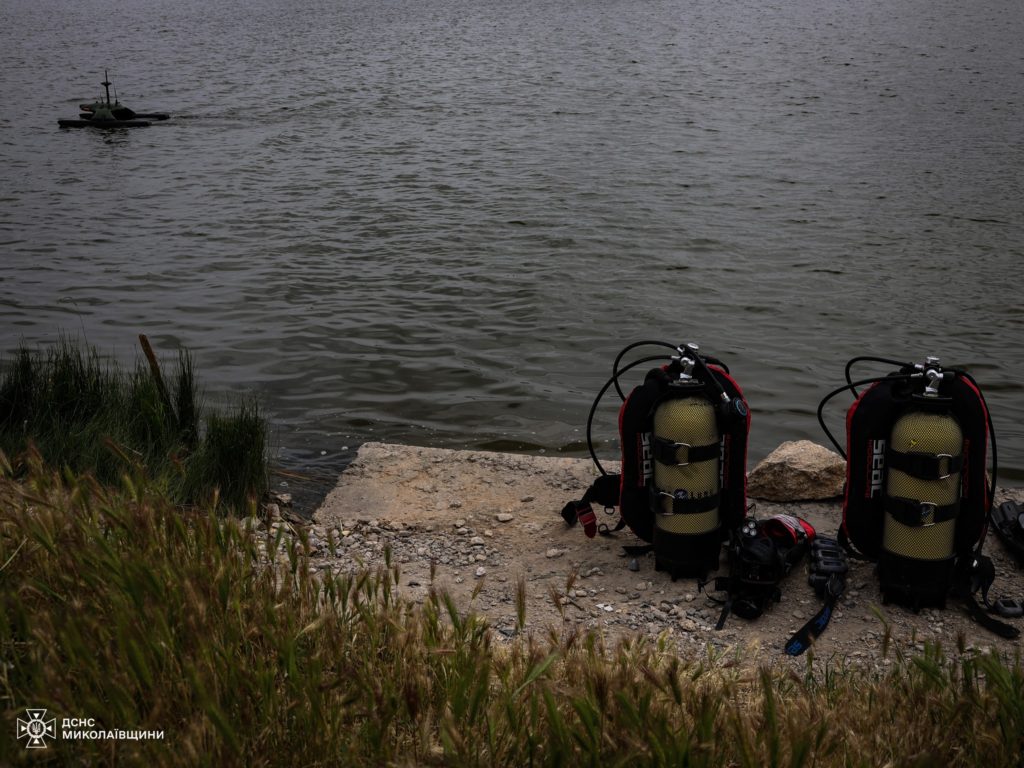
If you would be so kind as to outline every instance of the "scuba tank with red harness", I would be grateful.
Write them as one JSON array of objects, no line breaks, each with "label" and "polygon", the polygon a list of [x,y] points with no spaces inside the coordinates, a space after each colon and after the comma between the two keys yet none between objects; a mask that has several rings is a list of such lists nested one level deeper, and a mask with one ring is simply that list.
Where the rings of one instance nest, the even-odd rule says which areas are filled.
[{"label": "scuba tank with red harness", "polygon": [[[697,345],[676,346],[663,342],[644,341],[629,345],[615,358],[612,376],[596,396],[587,421],[588,448],[600,475],[580,500],[567,503],[561,514],[570,526],[580,521],[588,537],[613,532],[605,525],[598,525],[592,504],[596,502],[612,513],[618,508],[619,518],[614,531],[627,527],[650,546],[626,550],[654,552],[656,570],[667,571],[673,579],[683,576],[703,577],[718,567],[722,544],[744,521],[746,505],[746,454],[750,417],[742,392],[723,362],[700,354]],[[607,473],[597,457],[592,438],[593,419],[602,396],[613,383],[623,402],[619,414],[621,473]],[[658,360],[667,360],[666,364],[648,371],[642,383],[625,396],[619,384],[619,377],[636,366]],[[675,354],[643,357],[619,369],[625,354],[642,345],[664,346]]]},{"label": "scuba tank with red harness", "polygon": [[[992,477],[996,472],[996,447],[991,418],[979,386],[966,371],[940,367],[938,358],[930,357],[921,365],[871,357],[856,357],[846,365],[847,384],[826,395],[818,407],[818,419],[825,432],[847,462],[847,477],[839,541],[852,555],[875,561],[883,602],[895,602],[916,611],[925,607],[943,607],[950,596],[961,598],[974,619],[1003,637],[1017,637],[1017,629],[991,618],[973,599],[978,590],[989,609],[988,590],[995,576],[991,560],[981,554],[993,498],[987,474],[987,446],[992,445]],[[825,424],[822,410],[832,397],[849,389],[856,398],[846,415],[847,445],[844,451]],[[851,367],[864,360],[899,366],[888,375],[852,381]]]}]

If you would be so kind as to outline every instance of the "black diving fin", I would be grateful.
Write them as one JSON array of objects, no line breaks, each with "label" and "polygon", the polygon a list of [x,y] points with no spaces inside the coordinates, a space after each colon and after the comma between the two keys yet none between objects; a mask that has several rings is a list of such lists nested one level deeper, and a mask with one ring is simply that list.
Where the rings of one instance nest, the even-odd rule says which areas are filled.
[{"label": "black diving fin", "polygon": [[996,533],[1005,546],[1014,556],[1019,564],[1024,566],[1024,506],[1014,501],[1006,501],[992,508],[992,522]]}]

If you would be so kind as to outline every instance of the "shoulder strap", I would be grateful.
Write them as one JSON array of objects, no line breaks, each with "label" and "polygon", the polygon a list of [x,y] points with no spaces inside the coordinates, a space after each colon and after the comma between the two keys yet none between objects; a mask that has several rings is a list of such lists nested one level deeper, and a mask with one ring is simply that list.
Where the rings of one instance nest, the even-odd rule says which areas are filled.
[{"label": "shoulder strap", "polygon": [[838,530],[837,537],[837,541],[844,551],[850,558],[861,561],[871,561],[871,559],[856,549],[848,535],[845,526],[841,525]]}]

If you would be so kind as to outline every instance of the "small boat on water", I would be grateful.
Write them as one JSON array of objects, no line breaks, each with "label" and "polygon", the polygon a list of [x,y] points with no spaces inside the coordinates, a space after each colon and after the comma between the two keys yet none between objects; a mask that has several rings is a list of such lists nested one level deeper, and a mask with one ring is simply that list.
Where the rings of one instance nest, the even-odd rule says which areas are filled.
[{"label": "small boat on water", "polygon": [[[109,109],[115,119],[124,120],[138,119],[145,120],[162,121],[170,118],[169,113],[137,113],[115,100],[114,105]],[[101,102],[94,102],[87,104],[83,103],[78,106],[81,111],[80,118],[84,120],[93,118],[97,110],[101,110],[107,107]]]},{"label": "small boat on water", "polygon": [[115,128],[148,127],[152,120],[167,120],[171,115],[164,113],[137,113],[120,103],[116,97],[111,102],[109,78],[105,69],[105,79],[101,84],[105,87],[106,99],[78,105],[81,111],[79,119],[58,119],[58,127],[67,128],[90,127],[97,128]]}]

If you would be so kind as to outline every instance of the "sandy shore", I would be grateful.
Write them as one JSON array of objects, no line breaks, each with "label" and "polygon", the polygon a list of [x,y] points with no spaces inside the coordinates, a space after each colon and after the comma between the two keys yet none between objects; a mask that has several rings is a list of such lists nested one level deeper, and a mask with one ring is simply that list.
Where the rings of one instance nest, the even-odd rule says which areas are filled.
[{"label": "sandy shore", "polygon": [[[421,600],[432,584],[449,590],[461,608],[485,615],[500,634],[511,638],[516,632],[516,584],[523,579],[527,590],[527,631],[542,633],[551,628],[597,630],[610,642],[632,634],[663,635],[682,652],[705,652],[709,647],[739,651],[745,660],[785,663],[782,645],[822,605],[807,582],[805,566],[796,568],[782,583],[782,599],[760,618],[749,622],[732,615],[723,630],[714,629],[721,607],[699,591],[695,579],[673,580],[654,569],[652,554],[635,560],[623,554],[622,545],[642,543],[626,530],[611,537],[586,538],[580,527],[568,528],[559,513],[565,502],[580,497],[596,473],[590,460],[460,451],[367,443],[314,514],[311,534],[315,569],[341,571],[382,562],[386,548],[401,568],[400,590],[406,598]],[[970,649],[994,649],[1010,655],[1022,649],[1022,640],[1006,641],[974,623],[957,604],[916,614],[895,606],[882,606],[871,564],[853,561],[847,594],[815,650],[818,658],[838,658],[884,666],[883,647],[888,625],[892,649],[921,650],[926,642],[937,642],[952,651],[961,640]],[[780,504],[754,500],[753,514],[762,518],[782,511],[808,519],[823,535],[834,535],[842,518],[840,500],[827,502]],[[990,535],[985,551],[995,562],[997,574],[992,596],[1024,598],[1024,575],[997,539]],[[1000,492],[999,498],[1024,499],[1024,488]],[[339,542],[331,554],[328,536]]]}]

